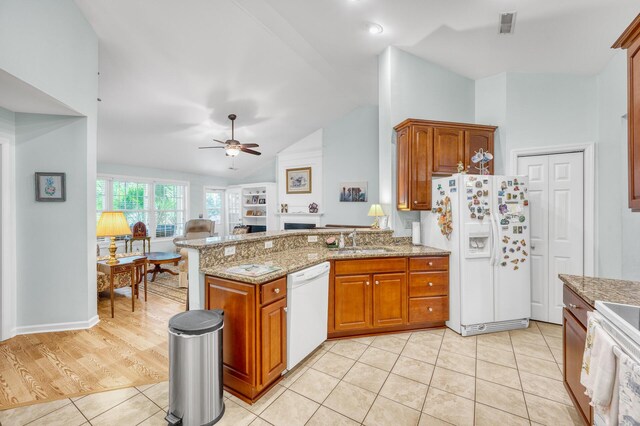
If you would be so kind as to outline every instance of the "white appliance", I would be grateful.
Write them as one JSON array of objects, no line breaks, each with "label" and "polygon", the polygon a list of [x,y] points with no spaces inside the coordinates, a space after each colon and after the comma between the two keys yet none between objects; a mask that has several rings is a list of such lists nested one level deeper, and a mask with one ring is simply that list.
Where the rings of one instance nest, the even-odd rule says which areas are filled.
[{"label": "white appliance", "polygon": [[[423,226],[423,245],[450,250],[450,269],[449,320],[446,325],[463,336],[528,327],[531,311],[531,300],[529,218],[527,178],[520,176],[498,176],[458,174],[449,177],[434,179],[432,183],[432,211],[420,213]],[[446,230],[448,219],[444,217],[450,208],[450,235],[444,235],[442,227]]]},{"label": "white appliance", "polygon": [[[596,312],[601,315],[600,324],[603,328],[612,338],[615,341],[614,354],[619,357],[620,352],[624,352],[628,356],[637,363],[640,364],[640,307],[636,306],[597,301],[595,303]],[[605,420],[599,412],[595,409],[594,416],[594,425],[598,426],[606,424]]]},{"label": "white appliance", "polygon": [[330,262],[325,262],[320,264],[288,275],[287,286],[287,368],[289,371],[327,339],[328,325],[328,293]]}]

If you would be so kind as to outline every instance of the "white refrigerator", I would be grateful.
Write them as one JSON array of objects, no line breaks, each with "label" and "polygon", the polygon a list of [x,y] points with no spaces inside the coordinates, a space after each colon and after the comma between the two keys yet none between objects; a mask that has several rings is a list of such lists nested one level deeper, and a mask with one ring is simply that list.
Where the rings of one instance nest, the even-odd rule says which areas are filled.
[{"label": "white refrigerator", "polygon": [[531,310],[529,215],[527,185],[527,178],[520,176],[498,176],[458,174],[448,177],[432,180],[432,211],[421,213],[423,245],[450,250],[450,269],[449,320],[446,325],[463,336],[528,327]]}]

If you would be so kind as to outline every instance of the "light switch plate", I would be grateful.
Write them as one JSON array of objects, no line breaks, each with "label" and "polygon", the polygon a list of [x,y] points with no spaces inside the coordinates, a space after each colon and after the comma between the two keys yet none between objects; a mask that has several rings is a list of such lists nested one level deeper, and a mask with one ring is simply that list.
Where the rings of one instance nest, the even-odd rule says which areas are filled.
[{"label": "light switch plate", "polygon": [[316,236],[308,236],[308,242],[313,243],[318,241],[318,237]]},{"label": "light switch plate", "polygon": [[224,254],[226,256],[230,256],[235,255],[236,251],[236,245],[232,246],[225,247]]},{"label": "light switch plate", "polygon": [[264,246],[265,249],[269,249],[273,247],[273,241],[265,241]]}]

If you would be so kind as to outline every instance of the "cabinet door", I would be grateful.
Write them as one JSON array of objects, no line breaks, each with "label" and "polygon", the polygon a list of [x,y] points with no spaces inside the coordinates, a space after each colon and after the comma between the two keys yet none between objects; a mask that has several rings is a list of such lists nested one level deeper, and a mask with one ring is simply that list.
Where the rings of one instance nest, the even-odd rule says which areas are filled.
[{"label": "cabinet door", "polygon": [[409,182],[410,178],[410,155],[409,132],[409,128],[404,128],[397,133],[397,207],[398,210],[410,210],[410,186]]},{"label": "cabinet door", "polygon": [[628,141],[629,207],[634,211],[640,211],[640,37],[628,48],[628,119]]},{"label": "cabinet door", "polygon": [[255,322],[256,311],[255,300],[255,285],[238,283],[229,280],[209,278],[206,281],[207,290],[206,309],[224,309],[223,362],[225,372],[251,385],[255,383]]},{"label": "cabinet door", "polygon": [[425,126],[412,126],[410,165],[410,192],[411,210],[431,210],[431,177],[432,159],[430,154],[432,150],[433,136],[433,128]]},{"label": "cabinet door", "polygon": [[[494,151],[494,140],[493,142],[494,134],[492,131],[476,130],[469,130],[465,132],[464,151],[464,166],[468,173],[475,174],[479,172],[475,168],[476,164],[471,161],[472,156],[481,149],[484,151],[495,155]],[[489,173],[493,175],[493,160],[488,165]]]},{"label": "cabinet door", "polygon": [[391,274],[377,274],[373,275],[373,327],[383,327],[406,324],[407,315],[407,295],[406,274],[402,273],[395,273]]},{"label": "cabinet door", "polygon": [[279,377],[286,367],[286,298],[260,308],[261,316],[261,384],[266,385]]},{"label": "cabinet door", "polygon": [[564,309],[563,315],[564,351],[563,356],[564,380],[578,406],[578,410],[589,424],[591,424],[591,407],[589,404],[589,398],[585,394],[585,388],[580,382],[581,369],[586,337],[586,330],[572,315],[567,309]]},{"label": "cabinet door", "polygon": [[463,161],[464,131],[460,129],[452,128],[435,128],[433,142],[433,173],[452,174],[457,172],[457,166],[458,162]]},{"label": "cabinet door", "polygon": [[371,325],[371,296],[370,275],[354,275],[350,276],[340,276],[335,278],[334,306],[335,312],[335,331],[362,329],[368,329]]}]

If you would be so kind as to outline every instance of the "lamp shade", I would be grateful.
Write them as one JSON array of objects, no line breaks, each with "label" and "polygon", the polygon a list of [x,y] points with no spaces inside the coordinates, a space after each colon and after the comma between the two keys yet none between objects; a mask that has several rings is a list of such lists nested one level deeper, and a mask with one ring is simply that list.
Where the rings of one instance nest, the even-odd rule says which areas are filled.
[{"label": "lamp shade", "polygon": [[106,211],[101,214],[97,225],[96,236],[99,237],[113,237],[117,236],[130,235],[131,231],[125,216],[122,211]]},{"label": "lamp shade", "polygon": [[383,210],[382,209],[381,205],[377,204],[372,204],[368,213],[368,216],[377,217],[385,216],[385,214]]}]

